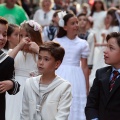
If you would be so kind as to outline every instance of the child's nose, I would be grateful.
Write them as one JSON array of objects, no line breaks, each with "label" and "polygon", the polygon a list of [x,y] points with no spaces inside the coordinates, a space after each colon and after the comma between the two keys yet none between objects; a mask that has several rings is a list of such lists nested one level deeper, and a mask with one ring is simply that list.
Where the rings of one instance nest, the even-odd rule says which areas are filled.
[{"label": "child's nose", "polygon": [[43,64],[43,59],[41,59],[40,62],[40,64]]},{"label": "child's nose", "polygon": [[107,46],[103,52],[106,53],[107,53]]},{"label": "child's nose", "polygon": [[2,40],[3,39],[3,35],[1,33],[0,35],[0,39]]}]

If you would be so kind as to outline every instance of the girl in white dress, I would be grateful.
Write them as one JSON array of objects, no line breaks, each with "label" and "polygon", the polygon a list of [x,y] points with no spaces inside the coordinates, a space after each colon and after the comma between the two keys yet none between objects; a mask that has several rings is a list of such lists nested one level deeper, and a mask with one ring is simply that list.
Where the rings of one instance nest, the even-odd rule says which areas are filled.
[{"label": "girl in white dress", "polygon": [[[69,118],[69,120],[85,120],[84,109],[86,102],[86,96],[89,90],[88,73],[87,59],[89,52],[89,46],[87,42],[87,41],[80,39],[77,35],[79,26],[78,25],[78,21],[77,17],[72,14],[68,14],[59,20],[59,31],[56,39],[54,40],[56,41],[61,44],[61,45],[65,50],[65,55],[62,63],[56,72],[57,74],[70,82],[72,86],[72,96],[73,96],[71,108]],[[81,61],[81,67],[80,64],[80,59]]]},{"label": "girl in white dress", "polygon": [[17,95],[13,96],[7,96],[6,107],[7,105],[6,112],[6,120],[19,120],[20,118],[20,113],[22,109],[22,102],[23,90],[26,79],[32,76],[36,76],[38,73],[37,64],[37,60],[38,56],[37,55],[38,51],[37,50],[39,49],[39,45],[42,44],[41,29],[40,25],[35,22],[31,20],[30,21],[26,21],[21,24],[20,29],[20,42],[13,50],[9,52],[10,56],[14,58],[15,56],[15,80],[19,82],[21,86],[20,88],[20,92]]},{"label": "girl in white dress", "polygon": [[[101,33],[102,31],[105,27],[104,21],[106,16],[105,6],[103,1],[101,0],[95,0],[95,1],[92,7],[90,16],[92,16],[94,24],[93,25],[93,29],[96,33],[95,34],[96,39],[95,44],[97,44],[97,46],[95,46],[94,54],[94,58],[93,65],[94,67],[94,64],[97,65],[97,58],[99,55],[99,51],[101,51],[101,44],[103,39],[102,38]],[[97,67],[96,65],[95,67]]]},{"label": "girl in white dress", "polygon": [[[102,31],[105,27],[104,20],[105,22],[106,13],[107,13],[105,9],[105,5],[103,1],[104,0],[95,0],[95,1],[92,7],[90,16],[92,16],[93,20],[93,29],[95,32],[95,41],[94,45],[95,43],[94,53],[93,64],[93,68],[90,75],[89,80],[92,81],[93,81],[95,75],[96,69],[103,65],[103,60],[104,60],[103,58],[103,54],[100,53],[103,53],[103,49],[104,51],[103,47],[100,46],[103,44],[103,39],[101,35]],[[99,60],[99,64],[98,65],[98,60]],[[98,58],[102,58],[102,59],[98,59]]]}]

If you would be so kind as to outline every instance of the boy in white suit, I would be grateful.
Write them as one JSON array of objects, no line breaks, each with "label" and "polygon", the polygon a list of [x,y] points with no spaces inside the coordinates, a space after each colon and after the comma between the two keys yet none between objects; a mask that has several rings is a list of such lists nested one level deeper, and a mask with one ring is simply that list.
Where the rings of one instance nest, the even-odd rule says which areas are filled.
[{"label": "boy in white suit", "polygon": [[55,74],[55,70],[59,67],[63,59],[65,52],[63,48],[57,43],[50,41],[52,42],[46,42],[42,45],[40,47],[37,65],[38,65],[38,69],[41,75],[40,75],[36,77],[29,78],[26,82],[25,89],[24,87],[23,104],[22,109],[21,120],[67,120],[68,118],[69,113],[71,104],[72,97],[71,92],[71,86],[69,82],[63,79]]}]

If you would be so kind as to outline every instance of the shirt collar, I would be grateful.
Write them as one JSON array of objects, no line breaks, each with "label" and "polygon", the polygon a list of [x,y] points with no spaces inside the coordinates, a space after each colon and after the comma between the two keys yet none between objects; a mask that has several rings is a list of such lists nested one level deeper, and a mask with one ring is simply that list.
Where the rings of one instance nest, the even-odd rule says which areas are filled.
[{"label": "shirt collar", "polygon": [[115,69],[113,66],[112,71],[113,73],[114,70],[119,72],[120,74],[120,69]]}]

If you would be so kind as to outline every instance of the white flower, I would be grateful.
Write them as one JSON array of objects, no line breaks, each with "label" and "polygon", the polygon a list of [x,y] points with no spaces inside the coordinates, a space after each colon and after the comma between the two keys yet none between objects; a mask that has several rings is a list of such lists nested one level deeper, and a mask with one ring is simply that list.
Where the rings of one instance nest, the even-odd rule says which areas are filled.
[{"label": "white flower", "polygon": [[66,11],[62,11],[58,13],[58,17],[61,19],[62,18],[66,15]]},{"label": "white flower", "polygon": [[62,19],[60,19],[58,23],[60,27],[64,27],[64,20]]},{"label": "white flower", "polygon": [[25,24],[23,23],[28,23],[32,28],[33,26],[34,31],[38,31],[42,32],[42,28],[40,24],[39,24],[33,20],[27,20],[29,21],[24,21],[21,25]]},{"label": "white flower", "polygon": [[60,27],[64,27],[64,22],[63,18],[66,14],[66,11],[62,11],[58,13],[59,21],[58,23]]}]

